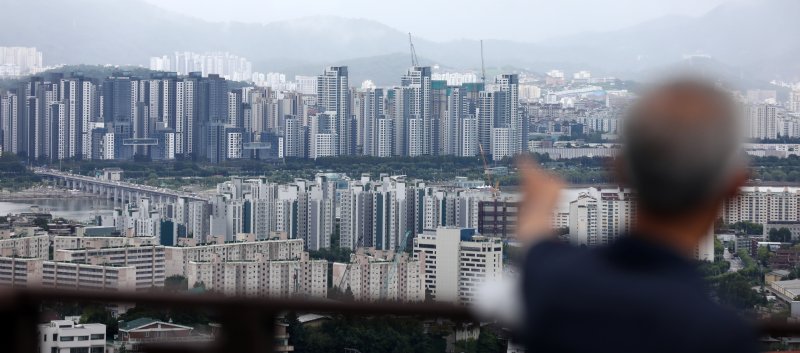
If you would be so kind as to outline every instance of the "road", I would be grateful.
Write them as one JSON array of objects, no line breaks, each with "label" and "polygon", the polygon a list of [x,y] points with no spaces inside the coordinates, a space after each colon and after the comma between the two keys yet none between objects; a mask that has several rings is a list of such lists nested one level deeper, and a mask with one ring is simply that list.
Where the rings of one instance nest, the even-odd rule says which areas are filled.
[{"label": "road", "polygon": [[729,272],[736,272],[743,268],[743,265],[742,260],[737,257],[734,258],[732,254],[729,252],[728,247],[724,248],[723,256],[724,260],[728,261],[730,263],[730,267],[728,271]]}]

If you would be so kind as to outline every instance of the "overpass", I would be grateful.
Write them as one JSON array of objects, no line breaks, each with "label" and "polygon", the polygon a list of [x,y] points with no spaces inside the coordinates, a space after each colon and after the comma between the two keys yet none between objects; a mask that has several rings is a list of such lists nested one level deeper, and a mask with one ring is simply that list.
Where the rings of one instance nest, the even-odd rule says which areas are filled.
[{"label": "overpass", "polygon": [[94,194],[124,203],[130,203],[143,198],[147,198],[156,203],[175,203],[179,199],[184,199],[187,201],[203,201],[207,202],[208,200],[195,194],[180,192],[174,190],[120,181],[112,181],[99,178],[73,174],[56,170],[43,168],[32,168],[32,172],[46,179],[54,181],[57,185],[72,189]]}]

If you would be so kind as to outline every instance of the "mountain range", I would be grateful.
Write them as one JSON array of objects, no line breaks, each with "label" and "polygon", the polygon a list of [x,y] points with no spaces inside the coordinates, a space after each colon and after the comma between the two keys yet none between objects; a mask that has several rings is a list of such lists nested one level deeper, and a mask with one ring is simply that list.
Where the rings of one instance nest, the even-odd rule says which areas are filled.
[{"label": "mountain range", "polygon": [[[379,84],[394,84],[410,62],[407,33],[371,20],[334,17],[311,17],[265,24],[209,22],[166,11],[140,0],[5,0],[0,13],[0,46],[35,46],[42,51],[47,64],[92,64],[147,65],[149,57],[164,55],[177,51],[227,51],[249,58],[257,71],[280,71],[290,74],[315,74],[328,64],[349,64],[353,84],[369,77]],[[521,42],[488,39],[484,41],[487,67],[540,72],[555,68],[567,71],[587,69],[597,73],[631,77],[679,63],[688,55],[709,56],[727,71],[752,79],[800,80],[800,25],[800,0],[750,0],[728,2],[699,17],[668,16],[616,31],[588,33],[535,42]],[[414,37],[414,45],[423,62],[456,69],[478,69],[480,65],[480,43],[476,40],[459,40],[440,42]],[[532,20],[531,32],[537,30]]]}]

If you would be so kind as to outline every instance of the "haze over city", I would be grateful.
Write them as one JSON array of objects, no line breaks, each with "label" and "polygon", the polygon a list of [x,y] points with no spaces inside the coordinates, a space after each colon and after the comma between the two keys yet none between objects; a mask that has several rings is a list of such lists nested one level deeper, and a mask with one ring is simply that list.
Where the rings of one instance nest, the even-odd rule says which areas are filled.
[{"label": "haze over city", "polygon": [[445,0],[428,1],[416,0],[378,3],[367,0],[327,1],[323,0],[277,1],[240,0],[225,1],[224,7],[214,0],[146,0],[151,4],[173,12],[209,21],[230,22],[264,23],[293,20],[304,17],[331,16],[372,20],[385,24],[401,31],[412,32],[421,37],[439,41],[459,39],[502,39],[528,42],[550,39],[588,32],[601,32],[620,29],[666,16],[699,16],[723,3],[738,0],[686,0],[666,1],[650,0],[550,1],[502,0],[490,2],[475,0],[454,2]]},{"label": "haze over city", "polygon": [[5,351],[24,353],[248,352],[347,353],[701,352],[740,353],[800,350],[800,59],[800,0],[494,0],[323,1],[221,0],[0,0],[0,315],[15,324],[0,333]]}]

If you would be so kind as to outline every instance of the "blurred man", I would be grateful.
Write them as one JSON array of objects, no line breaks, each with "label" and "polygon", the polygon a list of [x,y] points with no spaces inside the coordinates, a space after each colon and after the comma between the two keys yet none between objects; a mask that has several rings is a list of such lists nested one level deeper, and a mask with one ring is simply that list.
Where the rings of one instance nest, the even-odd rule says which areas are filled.
[{"label": "blurred man", "polygon": [[524,200],[520,212],[518,237],[531,245],[524,263],[522,289],[526,315],[523,336],[532,352],[757,352],[756,332],[733,312],[722,308],[712,301],[702,279],[695,271],[692,258],[695,249],[712,227],[724,200],[736,194],[747,178],[746,163],[740,153],[740,138],[736,110],[727,94],[706,83],[690,80],[680,80],[661,85],[643,95],[627,116],[623,132],[624,149],[616,164],[616,175],[623,185],[633,188],[637,195],[634,230],[607,247],[589,249],[571,247],[554,241],[550,235],[550,219],[562,186],[561,182],[539,170],[529,161],[520,162]]}]

